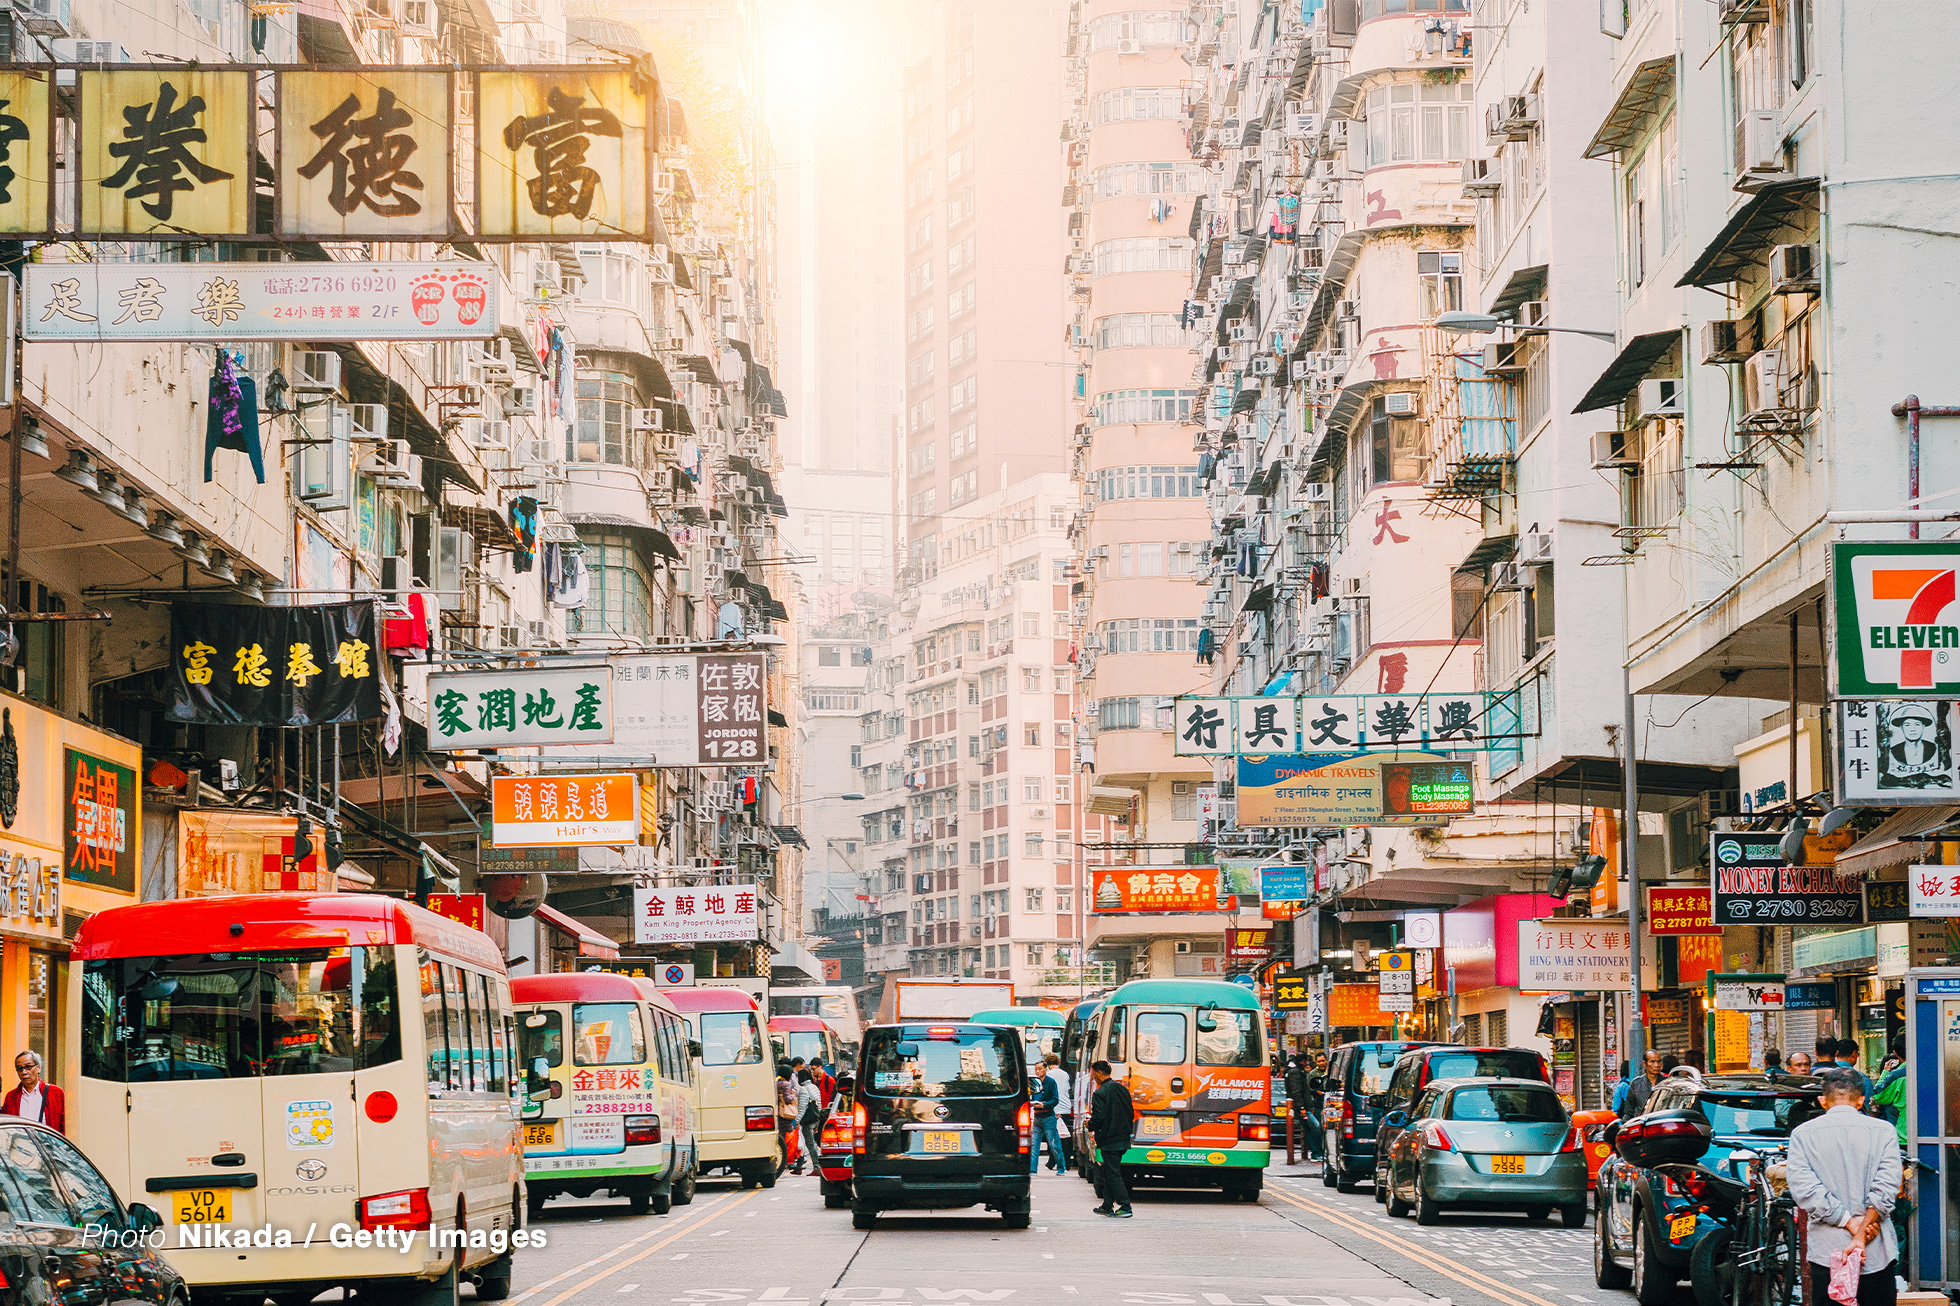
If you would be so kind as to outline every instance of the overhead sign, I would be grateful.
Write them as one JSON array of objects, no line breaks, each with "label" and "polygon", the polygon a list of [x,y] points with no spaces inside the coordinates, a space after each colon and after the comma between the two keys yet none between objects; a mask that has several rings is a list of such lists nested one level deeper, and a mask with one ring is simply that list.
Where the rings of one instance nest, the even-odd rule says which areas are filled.
[{"label": "overhead sign", "polygon": [[1847,804],[1900,805],[1949,805],[1960,801],[1960,700],[1853,700],[1839,703],[1838,747],[1842,801]]},{"label": "overhead sign", "polygon": [[759,938],[759,893],[755,883],[702,886],[658,886],[637,883],[634,892],[634,942],[638,944],[679,944],[752,941]]},{"label": "overhead sign", "polygon": [[1707,976],[1707,980],[1714,1009],[1722,1011],[1781,1011],[1785,1009],[1785,986],[1782,975],[1719,974]]},{"label": "overhead sign", "polygon": [[[1238,758],[1237,824],[1241,827],[1343,827],[1361,825],[1434,825],[1446,819],[1436,815],[1385,816],[1383,812],[1382,767],[1387,760],[1410,760],[1411,754],[1356,755],[1343,753]],[[1416,755],[1416,759],[1443,761]]]},{"label": "overhead sign", "polygon": [[138,887],[137,804],[139,799],[134,768],[70,747],[64,747],[61,783],[63,802],[64,879],[135,893]]},{"label": "overhead sign", "polygon": [[576,847],[541,847],[501,848],[492,846],[490,830],[486,822],[478,848],[480,872],[485,875],[572,875],[580,872],[579,852]]},{"label": "overhead sign", "polygon": [[496,847],[624,845],[636,843],[640,832],[639,786],[633,773],[612,774],[492,777],[492,841]]},{"label": "overhead sign", "polygon": [[53,229],[54,134],[51,129],[50,102],[55,81],[45,71],[0,70],[0,232],[14,235],[44,232]]},{"label": "overhead sign", "polygon": [[312,841],[314,850],[301,860],[294,857],[298,821],[292,816],[231,811],[184,811],[179,814],[177,844],[179,894],[182,898],[265,892],[333,892],[337,877],[320,863],[321,840],[317,826]]},{"label": "overhead sign", "polygon": [[1837,984],[1833,981],[1815,982],[1785,982],[1783,1010],[1835,1010],[1837,1003]]},{"label": "overhead sign", "polygon": [[1279,970],[1273,977],[1273,998],[1275,1009],[1281,1011],[1306,1011],[1311,1007],[1314,988],[1313,978],[1310,972],[1299,970]]},{"label": "overhead sign", "polygon": [[306,606],[172,604],[168,672],[170,721],[205,725],[314,726],[375,719],[383,715],[375,601]]},{"label": "overhead sign", "polygon": [[1288,902],[1297,902],[1311,897],[1313,892],[1312,882],[1313,866],[1301,863],[1261,868],[1259,872],[1259,893],[1262,901],[1270,900]]},{"label": "overhead sign", "polygon": [[614,717],[614,679],[611,667],[603,665],[431,673],[427,681],[430,712],[429,747],[435,750],[460,750],[580,742],[603,742],[612,737]]},{"label": "overhead sign", "polygon": [[1385,817],[1410,817],[1468,815],[1475,812],[1473,768],[1469,762],[1413,762],[1385,761],[1381,764],[1382,812]]},{"label": "overhead sign", "polygon": [[498,334],[501,311],[498,274],[492,265],[460,261],[381,263],[341,262],[280,263],[38,262],[25,265],[22,337],[29,341],[268,341],[481,340]]},{"label": "overhead sign", "polygon": [[587,754],[642,759],[657,767],[698,767],[757,763],[766,757],[767,699],[767,655],[762,653],[624,656],[611,659],[618,698],[609,746],[577,750]]},{"label": "overhead sign", "polygon": [[478,72],[476,94],[478,156],[476,166],[478,223],[484,231],[530,238],[584,239],[647,235],[651,230],[649,161],[653,150],[649,102],[652,80],[625,66],[598,65]]},{"label": "overhead sign", "polygon": [[1960,867],[1928,864],[1908,867],[1909,911],[1911,916],[1917,918],[1960,917]]},{"label": "overhead sign", "polygon": [[256,108],[255,71],[188,67],[77,71],[79,185],[78,234],[111,238],[150,235],[246,236],[253,233],[255,161],[250,125]]},{"label": "overhead sign", "polygon": [[280,234],[290,238],[405,241],[442,238],[451,231],[452,114],[455,91],[448,70],[364,67],[356,71],[284,71],[277,74]]},{"label": "overhead sign", "polygon": [[1720,936],[1723,928],[1712,921],[1711,890],[1706,886],[1651,885],[1646,888],[1649,932],[1657,936],[1705,935]]},{"label": "overhead sign", "polygon": [[1221,901],[1217,892],[1218,872],[1212,867],[1174,868],[1119,867],[1095,869],[1092,909],[1095,914],[1120,914],[1144,912],[1207,912],[1231,909],[1233,900]]},{"label": "overhead sign", "polygon": [[1376,985],[1362,983],[1332,984],[1328,989],[1328,1022],[1332,1028],[1391,1026],[1394,1022],[1392,1014],[1385,1011],[1380,1002],[1380,994]]},{"label": "overhead sign", "polygon": [[1491,746],[1486,725],[1492,696],[1477,692],[1437,694],[1298,696],[1180,696],[1174,700],[1174,750],[1177,756],[1260,756],[1300,752],[1357,754],[1384,750],[1485,751]]},{"label": "overhead sign", "polygon": [[1955,585],[1960,568],[1960,545],[1952,541],[1896,541],[1833,543],[1832,575],[1835,598],[1836,642],[1834,661],[1834,695],[1844,698],[1952,697],[1960,694],[1960,588]]},{"label": "overhead sign", "polygon": [[1863,897],[1859,881],[1827,867],[1786,865],[1780,851],[1781,833],[1719,832],[1712,834],[1710,860],[1713,876],[1712,915],[1715,925],[1786,925],[1824,923],[1860,923],[1863,918]]},{"label": "overhead sign", "polygon": [[485,895],[481,893],[429,893],[427,897],[427,906],[430,911],[478,930],[484,930],[486,911]]},{"label": "overhead sign", "polygon": [[1517,988],[1522,991],[1587,991],[1624,989],[1629,984],[1631,972],[1631,933],[1625,923],[1595,921],[1585,918],[1553,918],[1518,921],[1519,942]]},{"label": "overhead sign", "polygon": [[1864,883],[1866,922],[1872,924],[1904,921],[1911,917],[1910,885],[1904,881],[1868,881]]},{"label": "overhead sign", "polygon": [[1226,958],[1228,966],[1235,968],[1261,965],[1272,960],[1276,952],[1271,930],[1261,928],[1234,928],[1226,930]]}]

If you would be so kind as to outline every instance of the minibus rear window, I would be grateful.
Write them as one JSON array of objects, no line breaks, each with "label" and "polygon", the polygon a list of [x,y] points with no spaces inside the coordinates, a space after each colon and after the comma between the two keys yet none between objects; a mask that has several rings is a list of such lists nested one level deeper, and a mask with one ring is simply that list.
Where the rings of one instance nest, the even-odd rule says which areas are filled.
[{"label": "minibus rear window", "polygon": [[703,1065],[716,1066],[760,1063],[763,1059],[762,1044],[754,1012],[705,1012],[698,1016]]},{"label": "minibus rear window", "polygon": [[859,1096],[915,1098],[1005,1096],[1020,1091],[1015,1079],[1017,1031],[976,1027],[933,1038],[908,1026],[873,1030],[866,1037],[865,1062],[870,1082],[857,1084]]},{"label": "minibus rear window", "polygon": [[[1196,1037],[1198,1065],[1217,1067],[1253,1067],[1266,1064],[1261,1046],[1255,1013],[1243,1010],[1222,1010],[1212,1009],[1201,1013]],[[1205,1030],[1205,1023],[1210,1023],[1215,1027]]]}]

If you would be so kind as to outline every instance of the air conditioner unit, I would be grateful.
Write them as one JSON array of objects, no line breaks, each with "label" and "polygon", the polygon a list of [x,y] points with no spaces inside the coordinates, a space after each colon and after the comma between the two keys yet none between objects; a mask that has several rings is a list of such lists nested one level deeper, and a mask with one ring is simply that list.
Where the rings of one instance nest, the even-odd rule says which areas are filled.
[{"label": "air conditioner unit", "polygon": [[1294,111],[1290,111],[1286,118],[1286,129],[1289,134],[1298,135],[1313,135],[1318,131],[1319,119],[1317,114]]},{"label": "air conditioner unit", "polygon": [[511,428],[509,422],[497,420],[485,420],[478,425],[478,433],[475,443],[478,449],[506,449],[510,448]]},{"label": "air conditioner unit", "polygon": [[1240,321],[1233,324],[1230,329],[1230,340],[1234,343],[1250,343],[1256,341],[1258,336],[1258,328],[1251,323]]},{"label": "air conditioner unit", "polygon": [[1305,502],[1312,503],[1330,503],[1332,499],[1332,486],[1330,482],[1309,482],[1302,486],[1302,496]]},{"label": "air conditioner unit", "polygon": [[1641,381],[1639,388],[1639,412],[1643,417],[1676,416],[1681,413],[1683,392],[1681,379],[1675,378],[1656,378]]},{"label": "air conditioner unit", "polygon": [[1289,372],[1290,379],[1294,381],[1308,380],[1316,370],[1314,364],[1309,359],[1297,359],[1292,362]]},{"label": "air conditioner unit", "polygon": [[663,414],[657,407],[631,408],[629,416],[629,428],[639,431],[660,431],[663,427]]},{"label": "air conditioner unit", "polygon": [[1144,48],[1142,40],[1119,40],[1117,47],[1118,55],[1128,55],[1141,54]]},{"label": "air conditioner unit", "polygon": [[1359,317],[1358,301],[1347,299],[1338,301],[1337,306],[1337,318],[1344,321],[1356,321]]},{"label": "air conditioner unit", "polygon": [[1770,252],[1769,265],[1769,280],[1772,293],[1782,294],[1815,293],[1820,289],[1816,266],[1816,246],[1811,244],[1793,244],[1773,247]]},{"label": "air conditioner unit", "polygon": [[1751,414],[1772,410],[1780,406],[1782,384],[1783,354],[1780,349],[1766,349],[1757,352],[1746,361],[1744,371],[1744,411]]},{"label": "air conditioner unit", "polygon": [[1539,121],[1539,98],[1535,93],[1505,96],[1502,101],[1502,128],[1510,140],[1527,140]]},{"label": "air conditioner unit", "polygon": [[385,440],[361,462],[362,470],[373,477],[378,485],[401,488],[421,488],[421,459],[413,453],[405,440]]},{"label": "air conditioner unit", "polygon": [[1755,318],[1751,317],[1728,320],[1717,319],[1706,322],[1702,329],[1702,361],[1707,364],[1744,362],[1757,351],[1757,334]]},{"label": "air conditioner unit", "polygon": [[386,406],[381,404],[350,404],[348,408],[351,436],[355,439],[385,439],[388,428],[388,411]]},{"label": "air conditioner unit", "polygon": [[299,393],[337,393],[341,385],[342,357],[335,351],[294,351],[292,389]]},{"label": "air conditioner unit", "polygon": [[1592,467],[1597,470],[1631,470],[1638,467],[1638,462],[1626,455],[1626,432],[1618,430],[1594,432],[1591,438]]},{"label": "air conditioner unit", "polygon": [[656,285],[666,285],[670,286],[675,284],[675,277],[673,268],[670,263],[662,261],[655,261],[648,264],[648,270],[650,281]]},{"label": "air conditioner unit", "polygon": [[1503,106],[1501,101],[1487,106],[1485,120],[1485,135],[1487,143],[1500,144],[1508,140],[1508,134],[1503,126]]},{"label": "air conditioner unit", "polygon": [[1366,596],[1367,581],[1365,577],[1348,577],[1343,579],[1341,587],[1341,593],[1343,597],[1361,598]]},{"label": "air conditioner unit", "polygon": [[1188,954],[1193,952],[1193,944],[1191,940],[1174,940],[1174,951],[1178,954]]},{"label": "air conditioner unit", "polygon": [[1490,571],[1492,592],[1517,592],[1532,589],[1532,580],[1529,568],[1521,561],[1510,560],[1493,563]]},{"label": "air conditioner unit", "polygon": [[1387,394],[1383,396],[1385,414],[1390,416],[1411,417],[1418,415],[1419,409],[1419,396],[1413,391],[1402,391]]},{"label": "air conditioner unit", "polygon": [[534,386],[510,388],[505,397],[505,411],[508,416],[535,415],[539,412],[539,395],[538,388]]},{"label": "air conditioner unit", "polygon": [[1534,300],[1521,303],[1518,307],[1515,318],[1516,325],[1521,328],[1534,329],[1546,327],[1549,317],[1549,309],[1548,302],[1544,300]]},{"label": "air conditioner unit", "polygon": [[1518,359],[1518,345],[1515,341],[1489,343],[1482,351],[1481,368],[1486,375],[1505,376],[1518,374],[1524,372],[1524,365]]},{"label": "air conditioner unit", "polygon": [[1337,149],[1344,149],[1347,144],[1349,120],[1345,119],[1331,119],[1327,125],[1327,135],[1330,146]]},{"label": "air conditioner unit", "polygon": [[1517,560],[1531,566],[1551,565],[1554,560],[1554,533],[1549,531],[1528,531],[1521,534]]},{"label": "air conditioner unit", "polygon": [[[130,62],[128,51],[117,42],[105,40],[89,40],[70,38],[56,38],[49,42],[55,62],[92,65]],[[61,84],[73,84],[71,76]]]},{"label": "air conditioner unit", "polygon": [[1495,166],[1496,160],[1489,158],[1466,158],[1463,162],[1462,190],[1467,195],[1488,197],[1497,195],[1501,189],[1501,175]]},{"label": "air conditioner unit", "polygon": [[562,289],[563,282],[562,267],[556,260],[541,260],[534,265],[533,287],[555,290]]},{"label": "air conditioner unit", "polygon": [[1735,189],[1752,190],[1790,175],[1784,148],[1780,113],[1772,108],[1740,112],[1735,127],[1734,152]]},{"label": "air conditioner unit", "polygon": [[678,432],[664,431],[655,432],[655,454],[671,457],[677,457],[680,451],[680,436]]},{"label": "air conditioner unit", "polygon": [[404,35],[432,38],[436,35],[435,0],[398,0],[400,29]]},{"label": "air conditioner unit", "polygon": [[1251,369],[1253,374],[1259,376],[1267,376],[1276,375],[1279,370],[1279,360],[1271,355],[1262,355],[1253,359]]},{"label": "air conditioner unit", "polygon": [[70,27],[70,0],[14,0],[13,10],[19,17],[22,26],[33,35],[54,38],[67,37]]}]

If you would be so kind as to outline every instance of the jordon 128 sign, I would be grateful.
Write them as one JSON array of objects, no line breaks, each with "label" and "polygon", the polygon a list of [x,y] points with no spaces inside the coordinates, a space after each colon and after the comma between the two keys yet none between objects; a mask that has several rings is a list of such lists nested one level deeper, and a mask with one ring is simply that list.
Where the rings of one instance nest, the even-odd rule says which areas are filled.
[{"label": "jordon 128 sign", "polygon": [[1842,698],[1960,697],[1960,544],[1950,541],[1835,542],[1831,550],[1836,622],[1835,695]]}]

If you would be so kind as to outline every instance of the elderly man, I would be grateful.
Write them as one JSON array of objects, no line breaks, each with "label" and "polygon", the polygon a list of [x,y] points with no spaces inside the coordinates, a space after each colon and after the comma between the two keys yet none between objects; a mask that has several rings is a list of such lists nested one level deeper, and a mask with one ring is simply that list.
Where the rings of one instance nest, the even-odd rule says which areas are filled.
[{"label": "elderly man", "polygon": [[1808,1257],[1813,1302],[1828,1302],[1831,1259],[1849,1245],[1856,1244],[1865,1252],[1857,1294],[1858,1306],[1896,1306],[1897,1240],[1890,1217],[1901,1184],[1902,1163],[1894,1127],[1862,1113],[1864,1094],[1856,1071],[1836,1065],[1821,1072],[1823,1113],[1794,1128],[1790,1137],[1787,1166],[1790,1195],[1809,1216]]},{"label": "elderly man", "polygon": [[31,1050],[25,1050],[17,1055],[15,1064],[19,1085],[0,1099],[0,1114],[12,1115],[42,1123],[65,1135],[65,1095],[62,1089],[43,1080],[43,1061],[39,1054]]},{"label": "elderly man", "polygon": [[1650,1048],[1644,1053],[1641,1074],[1623,1081],[1615,1096],[1614,1109],[1621,1119],[1630,1119],[1644,1113],[1656,1085],[1663,1077],[1663,1058],[1659,1052]]},{"label": "elderly man", "polygon": [[1809,1076],[1813,1070],[1813,1062],[1810,1054],[1798,1051],[1791,1053],[1786,1062],[1787,1073],[1793,1076]]}]

